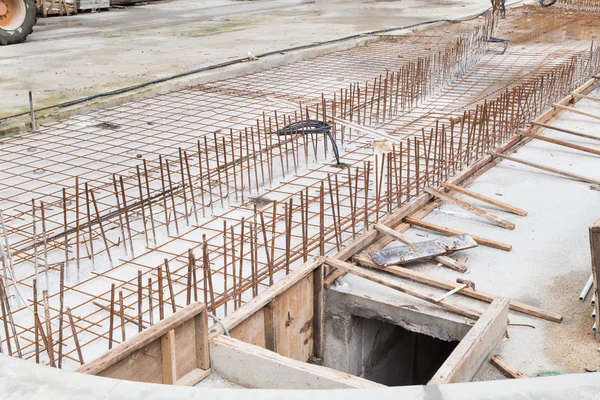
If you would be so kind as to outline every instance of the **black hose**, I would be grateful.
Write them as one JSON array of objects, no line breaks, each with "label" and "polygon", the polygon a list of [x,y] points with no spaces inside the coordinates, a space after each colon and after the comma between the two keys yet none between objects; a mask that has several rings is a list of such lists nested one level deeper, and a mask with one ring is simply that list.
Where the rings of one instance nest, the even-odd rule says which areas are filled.
[{"label": "black hose", "polygon": [[[142,88],[155,84],[195,74],[242,63],[247,62],[249,58],[243,58],[196,69],[169,76],[114,90],[97,94],[58,104],[59,109],[103,97],[115,95]],[[385,33],[396,30],[414,28],[420,26],[441,22],[448,22],[452,23],[465,21],[477,18],[484,15],[492,9],[488,7],[486,10],[471,17],[459,19],[441,19],[426,21],[409,25],[385,29],[371,31],[347,36],[340,38],[324,41],[278,50],[267,52],[255,56],[259,58],[286,52],[300,50],[314,47],[362,37]]]},{"label": "black hose", "polygon": [[286,126],[274,132],[270,132],[270,134],[275,134],[282,136],[296,134],[304,134],[308,135],[317,134],[324,134],[328,136],[330,140],[338,167],[340,164],[339,150],[335,141],[331,133],[332,126],[323,121],[313,120],[308,120],[306,121],[299,121]]},{"label": "black hose", "polygon": [[543,7],[549,7],[555,4],[557,0],[550,0],[550,1],[546,3],[547,0],[539,0],[540,5]]}]

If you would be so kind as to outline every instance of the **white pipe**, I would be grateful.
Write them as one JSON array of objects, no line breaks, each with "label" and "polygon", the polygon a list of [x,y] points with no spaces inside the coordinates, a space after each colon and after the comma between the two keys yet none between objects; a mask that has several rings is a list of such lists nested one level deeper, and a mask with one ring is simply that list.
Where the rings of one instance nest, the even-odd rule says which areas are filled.
[{"label": "white pipe", "polygon": [[593,282],[593,274],[591,274],[582,291],[580,295],[579,296],[579,300],[582,301],[586,298],[592,286]]}]

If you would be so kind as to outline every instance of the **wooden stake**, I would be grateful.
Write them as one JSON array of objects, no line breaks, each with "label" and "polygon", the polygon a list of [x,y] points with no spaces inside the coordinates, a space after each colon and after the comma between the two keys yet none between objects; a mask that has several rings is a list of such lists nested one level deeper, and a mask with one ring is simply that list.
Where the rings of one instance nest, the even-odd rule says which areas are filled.
[{"label": "wooden stake", "polygon": [[510,378],[520,379],[527,378],[523,373],[517,370],[509,364],[499,355],[493,355],[490,359],[491,363],[501,371],[505,375]]},{"label": "wooden stake", "polygon": [[480,208],[473,205],[462,200],[437,190],[430,187],[427,187],[423,190],[431,195],[441,199],[445,201],[453,203],[474,214],[482,217],[487,219],[497,225],[506,229],[510,229],[511,230],[515,228],[515,225],[511,222],[498,217]]},{"label": "wooden stake", "polygon": [[456,191],[467,196],[471,197],[489,204],[496,206],[514,214],[522,216],[527,216],[527,211],[513,206],[495,199],[490,198],[457,185],[452,184],[448,183],[441,183],[442,186],[447,189]]},{"label": "wooden stake", "polygon": [[600,184],[600,180],[586,177],[546,166],[510,156],[508,156],[492,151],[491,154],[496,157],[522,164],[531,167],[539,169],[559,175],[567,177],[574,180],[588,183],[593,184]]},{"label": "wooden stake", "polygon": [[333,267],[345,270],[353,274],[399,291],[412,296],[434,304],[437,304],[446,309],[457,314],[465,316],[474,319],[478,319],[480,315],[479,312],[471,309],[457,306],[449,303],[445,300],[436,303],[433,295],[424,293],[418,290],[411,288],[396,280],[390,278],[380,273],[371,271],[365,269],[343,261],[332,258],[325,257],[324,262]]},{"label": "wooden stake", "polygon": [[[446,235],[450,236],[455,235],[459,235],[465,233],[454,229],[434,224],[430,222],[411,217],[405,217],[404,220],[405,222],[418,227],[440,233]],[[500,242],[485,238],[475,235],[469,233],[469,236],[475,240],[478,244],[489,247],[494,248],[505,251],[511,251],[512,245]]]}]

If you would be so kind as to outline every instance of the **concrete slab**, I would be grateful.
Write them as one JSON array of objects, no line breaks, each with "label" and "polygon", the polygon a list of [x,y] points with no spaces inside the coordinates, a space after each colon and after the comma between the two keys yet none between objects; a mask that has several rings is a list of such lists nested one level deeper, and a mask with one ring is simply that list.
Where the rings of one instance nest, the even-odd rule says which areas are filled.
[{"label": "concrete slab", "polygon": [[[466,263],[470,269],[463,275],[430,262],[414,264],[411,268],[453,282],[458,276],[474,281],[479,289],[562,314],[565,320],[559,324],[527,316],[510,311],[510,323],[533,326],[509,326],[510,339],[497,346],[496,351],[514,367],[530,377],[554,373],[579,373],[587,369],[594,371],[600,367],[599,346],[592,334],[590,294],[585,302],[579,302],[578,296],[591,272],[588,228],[600,215],[600,192],[591,189],[589,184],[574,181],[507,161],[503,161],[467,187],[476,192],[528,210],[528,216],[520,217],[464,196],[459,197],[515,223],[515,230],[502,229],[454,205],[445,204],[428,215],[425,220],[436,224],[512,244],[514,250],[506,252],[482,246],[453,254],[455,258]],[[515,157],[599,179],[598,157],[552,144],[534,140],[517,151]],[[554,125],[597,136],[597,120],[567,112]],[[372,290],[376,293],[390,293],[388,289],[349,275],[340,281],[340,285],[349,285],[352,291]],[[600,142],[545,130],[542,135],[599,149]],[[417,241],[432,240],[440,235],[419,229],[411,229],[405,234]],[[491,365],[485,365],[475,380],[503,379],[502,375]],[[587,100],[577,103],[576,109],[600,115],[600,103]],[[462,296],[453,296],[452,301],[474,308],[485,307],[485,304]],[[397,293],[396,297],[417,307],[432,307],[419,300]],[[429,292],[444,293],[430,288]],[[598,96],[598,90],[590,96]]]},{"label": "concrete slab", "polygon": [[479,0],[430,2],[422,0],[390,1],[357,0],[349,1],[265,0],[253,1],[217,0],[177,0],[165,2],[160,1],[138,6],[104,12],[80,14],[76,16],[39,19],[34,32],[25,43],[1,48],[0,63],[4,71],[0,86],[0,118],[28,110],[27,91],[33,90],[37,108],[158,78],[233,59],[247,57],[249,52],[256,54],[324,41],[374,30],[393,28],[441,18],[458,18],[484,11],[490,4]]}]

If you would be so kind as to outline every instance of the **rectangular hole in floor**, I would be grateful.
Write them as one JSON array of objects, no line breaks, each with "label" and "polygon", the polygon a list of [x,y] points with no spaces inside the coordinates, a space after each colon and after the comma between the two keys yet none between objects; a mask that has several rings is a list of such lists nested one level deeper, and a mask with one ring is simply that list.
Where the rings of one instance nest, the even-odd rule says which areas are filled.
[{"label": "rectangular hole in floor", "polygon": [[448,342],[427,335],[409,331],[398,326],[377,320],[355,317],[356,323],[354,331],[359,337],[354,337],[352,341],[356,346],[354,350],[358,353],[354,359],[360,365],[355,365],[357,371],[361,371],[358,375],[366,379],[389,386],[419,385],[426,384],[452,352],[459,342]]}]

